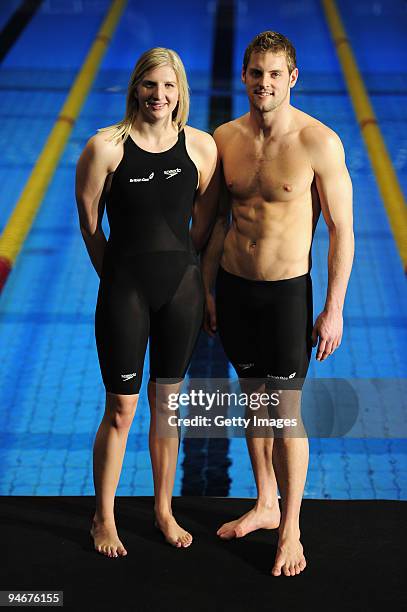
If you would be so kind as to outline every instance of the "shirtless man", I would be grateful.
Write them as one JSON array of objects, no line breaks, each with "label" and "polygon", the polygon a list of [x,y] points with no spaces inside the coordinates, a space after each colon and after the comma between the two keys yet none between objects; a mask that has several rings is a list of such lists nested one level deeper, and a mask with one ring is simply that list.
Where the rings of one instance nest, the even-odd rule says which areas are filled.
[{"label": "shirtless man", "polygon": [[[217,220],[202,259],[206,304],[205,329],[211,336],[218,330],[226,353],[241,379],[260,378],[280,384],[287,381],[297,381],[298,394],[308,368],[312,347],[317,345],[316,360],[323,361],[340,346],[343,327],[342,311],[353,259],[354,245],[352,210],[352,188],[341,141],[333,130],[290,104],[290,92],[298,78],[295,50],[289,40],[280,34],[268,31],[255,37],[245,51],[242,74],[250,106],[248,113],[217,128],[214,135],[223,166],[224,184]],[[259,496],[253,509],[240,518],[223,525],[217,532],[222,539],[241,537],[258,528],[279,529],[279,540],[272,575],[294,576],[304,570],[306,563],[300,538],[299,514],[306,477],[309,455],[307,435],[246,438]],[[311,277],[311,246],[315,227],[321,210],[329,231],[328,284],[325,306],[313,325]],[[281,498],[281,515],[277,495],[277,482]],[[216,278],[216,304],[213,293]]]}]

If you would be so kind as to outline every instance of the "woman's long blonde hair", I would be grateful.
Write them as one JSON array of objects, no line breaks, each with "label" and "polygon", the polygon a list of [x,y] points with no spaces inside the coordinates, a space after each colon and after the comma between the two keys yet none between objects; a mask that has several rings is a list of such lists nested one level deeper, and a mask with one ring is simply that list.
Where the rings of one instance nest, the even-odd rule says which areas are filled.
[{"label": "woman's long blonde hair", "polygon": [[160,47],[156,47],[146,51],[141,55],[136,64],[132,73],[129,84],[127,93],[125,117],[120,122],[97,130],[100,132],[111,130],[112,132],[107,140],[125,141],[128,136],[139,109],[138,101],[135,94],[137,86],[142,80],[146,72],[163,65],[168,65],[172,67],[176,75],[179,93],[179,99],[176,107],[173,112],[173,122],[177,124],[179,131],[183,129],[187,122],[190,102],[188,82],[184,66],[179,56],[174,50]]}]

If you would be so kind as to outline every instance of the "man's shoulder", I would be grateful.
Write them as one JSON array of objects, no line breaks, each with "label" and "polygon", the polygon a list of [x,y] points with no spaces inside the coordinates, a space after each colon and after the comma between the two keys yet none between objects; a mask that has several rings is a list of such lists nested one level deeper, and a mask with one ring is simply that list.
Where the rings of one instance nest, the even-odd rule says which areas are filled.
[{"label": "man's shoulder", "polygon": [[304,116],[300,119],[299,139],[308,152],[312,165],[315,169],[330,164],[334,161],[344,160],[345,154],[343,145],[339,136],[335,131],[315,118],[303,113]]},{"label": "man's shoulder", "polygon": [[341,145],[341,141],[337,133],[331,128],[312,116],[300,111],[301,113],[299,136],[303,144],[307,147],[322,149],[333,147],[334,148]]},{"label": "man's shoulder", "polygon": [[216,142],[218,146],[221,146],[223,141],[226,140],[230,141],[231,137],[241,133],[244,128],[244,124],[245,116],[242,116],[230,121],[220,125],[215,130],[213,135]]}]

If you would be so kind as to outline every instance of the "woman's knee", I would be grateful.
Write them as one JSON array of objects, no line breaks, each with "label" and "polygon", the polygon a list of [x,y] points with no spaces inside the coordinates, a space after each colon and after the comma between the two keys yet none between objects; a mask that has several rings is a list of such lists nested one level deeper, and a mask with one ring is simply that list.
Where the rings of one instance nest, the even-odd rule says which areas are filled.
[{"label": "woman's knee", "polygon": [[132,423],[136,409],[139,396],[139,394],[131,395],[114,394],[114,393],[107,392],[106,397],[105,418],[115,427],[119,429],[129,429]]},{"label": "woman's knee", "polygon": [[157,410],[160,412],[168,412],[173,414],[175,409],[174,404],[177,404],[178,397],[183,383],[183,379],[179,379],[175,382],[161,383],[157,383],[156,380],[150,379],[147,390],[150,407],[151,410]]}]

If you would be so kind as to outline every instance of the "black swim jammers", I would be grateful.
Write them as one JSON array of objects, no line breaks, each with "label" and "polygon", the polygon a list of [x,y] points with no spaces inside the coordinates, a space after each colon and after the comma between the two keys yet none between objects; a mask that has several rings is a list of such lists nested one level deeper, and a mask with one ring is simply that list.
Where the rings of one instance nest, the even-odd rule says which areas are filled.
[{"label": "black swim jammers", "polygon": [[301,389],[308,369],[312,348],[313,310],[311,273],[288,279],[272,281],[250,280],[230,273],[219,267],[216,285],[216,305],[218,330],[225,352],[240,378],[255,378],[264,379],[275,388]]}]

